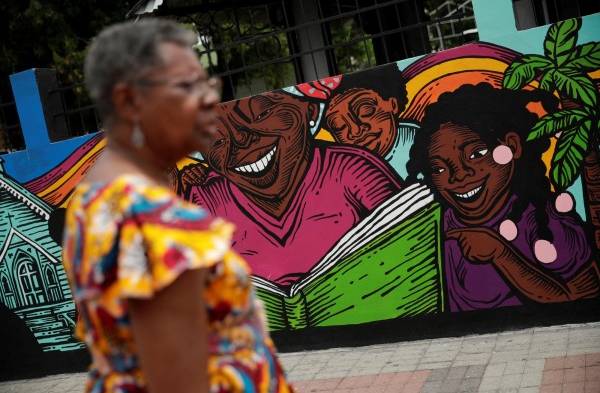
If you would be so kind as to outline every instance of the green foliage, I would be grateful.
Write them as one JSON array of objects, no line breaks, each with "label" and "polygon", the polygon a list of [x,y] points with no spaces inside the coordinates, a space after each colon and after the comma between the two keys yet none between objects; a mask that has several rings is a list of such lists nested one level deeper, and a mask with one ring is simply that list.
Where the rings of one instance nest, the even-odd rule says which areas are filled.
[{"label": "green foliage", "polygon": [[544,44],[545,54],[548,58],[553,60],[557,66],[561,66],[571,55],[571,53],[577,41],[578,36],[578,32],[581,26],[581,21],[578,17],[573,19],[569,19],[555,23],[549,29]]},{"label": "green foliage", "polygon": [[543,117],[535,124],[528,136],[527,141],[538,139],[542,137],[554,135],[557,130],[564,130],[573,128],[587,118],[588,114],[586,111],[579,109],[566,109]]},{"label": "green foliage", "polygon": [[544,72],[540,78],[539,87],[539,88],[547,91],[551,93],[553,92],[555,88],[554,81],[554,75],[556,71],[555,69],[549,69]]},{"label": "green foliage", "polygon": [[587,72],[596,70],[600,68],[600,42],[593,42],[579,46],[578,46],[569,59],[564,65],[571,68]]},{"label": "green foliage", "polygon": [[543,56],[537,55],[526,55],[516,60],[508,67],[505,73],[503,84],[505,88],[517,90],[525,86],[535,79],[539,72],[540,71],[547,70],[554,65],[553,63]]},{"label": "green foliage", "polygon": [[594,107],[597,103],[597,91],[592,80],[586,75],[574,69],[559,69],[555,70],[553,79],[556,86],[560,93],[567,97],[571,98],[587,106]]},{"label": "green foliage", "polygon": [[[200,37],[202,44],[197,48],[202,62],[211,73],[226,74],[225,88],[234,85],[237,95],[228,98],[237,98],[294,84],[295,74],[293,63],[287,59],[277,63],[271,63],[272,59],[285,59],[291,56],[287,33],[281,31],[283,21],[277,20],[270,8],[249,6],[241,6],[234,9],[226,9],[197,14],[190,14],[179,18],[179,22],[187,22],[201,30]],[[232,92],[225,92],[226,96]]]},{"label": "green foliage", "polygon": [[551,180],[557,189],[562,190],[572,185],[578,175],[591,141],[597,138],[600,127],[600,112],[598,108],[598,92],[588,73],[600,68],[600,43],[594,42],[577,46],[578,32],[581,27],[581,19],[577,18],[558,22],[549,28],[544,43],[545,56],[533,55],[526,55],[514,61],[506,70],[503,81],[504,88],[516,90],[521,89],[539,77],[539,88],[553,93],[558,90],[561,100],[572,100],[579,107],[575,109],[565,109],[545,116],[536,123],[528,136],[528,141],[550,136],[562,131],[551,164]]},{"label": "green foliage", "polygon": [[562,134],[558,141],[554,155],[552,159],[551,177],[556,186],[562,190],[570,186],[575,180],[579,173],[586,153],[588,148],[592,122],[591,120],[585,120],[582,124],[566,130]]},{"label": "green foliage", "polygon": [[87,44],[102,28],[112,23],[123,20],[125,13],[132,7],[132,1],[80,0],[25,0],[21,1],[0,1],[0,36],[5,37],[0,42],[0,77],[6,79],[9,74],[31,68],[55,68],[61,79],[68,83],[80,83],[83,79],[82,66]]},{"label": "green foliage", "polygon": [[331,22],[332,39],[332,44],[335,45],[334,51],[335,57],[339,61],[337,65],[340,73],[348,73],[367,68],[376,65],[375,55],[373,45],[371,39],[361,40],[350,43],[351,41],[356,40],[360,37],[367,36],[353,18],[339,20],[335,20]]}]

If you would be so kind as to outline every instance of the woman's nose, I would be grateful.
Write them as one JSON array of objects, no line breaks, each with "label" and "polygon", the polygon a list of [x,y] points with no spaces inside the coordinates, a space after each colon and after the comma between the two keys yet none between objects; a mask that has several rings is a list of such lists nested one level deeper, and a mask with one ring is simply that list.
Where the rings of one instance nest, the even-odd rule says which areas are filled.
[{"label": "woman's nose", "polygon": [[449,183],[454,183],[459,182],[464,180],[468,177],[474,175],[474,170],[470,167],[461,163],[457,165],[456,165],[451,168],[451,175],[449,179]]},{"label": "woman's nose", "polygon": [[253,138],[252,137],[252,132],[248,129],[237,126],[230,127],[230,132],[231,138],[234,144],[238,147],[248,147]]},{"label": "woman's nose", "polygon": [[212,107],[216,105],[220,102],[221,98],[220,92],[213,88],[207,90],[205,94],[203,94],[202,99],[202,105],[205,107]]},{"label": "woman's nose", "polygon": [[208,107],[214,106],[220,102],[221,98],[222,84],[221,79],[213,77],[211,77],[206,83],[201,96],[201,102],[203,106]]},{"label": "woman's nose", "polygon": [[367,124],[361,123],[352,123],[348,125],[349,134],[349,139],[353,139],[361,137],[364,133],[368,132],[369,128]]}]

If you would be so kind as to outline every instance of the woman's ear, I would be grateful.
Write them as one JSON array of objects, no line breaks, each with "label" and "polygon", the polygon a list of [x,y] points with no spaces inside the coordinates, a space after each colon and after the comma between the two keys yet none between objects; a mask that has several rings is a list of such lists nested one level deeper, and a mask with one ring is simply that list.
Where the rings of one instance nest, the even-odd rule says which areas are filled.
[{"label": "woman's ear", "polygon": [[393,97],[392,96],[389,100],[392,106],[392,111],[394,115],[394,116],[398,117],[400,113],[398,102],[397,98]]},{"label": "woman's ear", "polygon": [[139,102],[134,90],[130,85],[123,83],[118,83],[113,88],[111,96],[114,112],[117,118],[122,119],[129,123],[133,123],[139,116],[138,112],[139,110]]},{"label": "woman's ear", "polygon": [[504,138],[503,143],[510,148],[513,153],[514,160],[520,158],[522,154],[522,144],[521,137],[515,132],[508,132]]},{"label": "woman's ear", "polygon": [[319,110],[320,108],[318,104],[312,102],[310,103],[309,104],[308,110],[309,112],[309,119],[315,123],[316,124],[319,117]]}]

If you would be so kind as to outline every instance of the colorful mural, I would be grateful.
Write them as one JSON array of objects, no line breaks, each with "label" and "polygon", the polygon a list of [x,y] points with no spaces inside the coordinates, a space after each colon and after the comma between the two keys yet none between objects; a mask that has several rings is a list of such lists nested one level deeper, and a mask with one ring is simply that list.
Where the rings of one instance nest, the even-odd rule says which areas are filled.
[{"label": "colorful mural", "polygon": [[19,316],[31,331],[44,351],[66,351],[82,348],[82,344],[76,341],[72,336],[72,331],[75,324],[75,309],[64,270],[61,263],[61,247],[50,235],[48,223],[52,210],[51,206],[11,178],[0,163],[0,238],[0,301],[10,310]]},{"label": "colorful mural", "polygon": [[[583,33],[589,20],[599,21],[600,14],[543,27],[544,39],[537,41],[538,48],[525,53],[521,47],[481,42],[348,75],[340,75],[221,104],[218,137],[212,147],[182,161],[172,172],[173,189],[185,198],[237,224],[233,247],[252,265],[257,293],[264,300],[271,330],[293,332],[297,329],[352,325],[439,313],[451,313],[600,297],[600,185],[598,88],[600,77],[600,43],[593,29]],[[24,321],[45,351],[81,349],[70,335],[76,313],[60,262],[61,213],[73,189],[104,148],[102,134],[94,134],[31,176],[13,168],[22,157],[3,156],[7,164],[0,169],[0,302]],[[56,147],[48,145],[48,155]]]}]

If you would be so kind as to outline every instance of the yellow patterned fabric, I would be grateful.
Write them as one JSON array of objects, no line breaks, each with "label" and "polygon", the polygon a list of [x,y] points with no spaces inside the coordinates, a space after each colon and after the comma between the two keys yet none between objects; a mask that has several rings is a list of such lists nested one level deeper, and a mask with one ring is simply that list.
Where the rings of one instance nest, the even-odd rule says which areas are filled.
[{"label": "yellow patterned fabric", "polygon": [[63,261],[76,302],[79,314],[76,336],[85,341],[93,357],[86,392],[146,392],[144,378],[138,363],[126,301],[130,298],[147,299],[176,280],[187,269],[208,268],[208,278],[203,296],[207,309],[209,324],[209,353],[208,366],[210,392],[274,392],[281,393],[294,391],[286,381],[273,344],[264,328],[264,312],[254,293],[247,264],[230,249],[233,226],[221,220],[209,217],[201,208],[181,200],[168,189],[151,183],[141,176],[122,176],[111,182],[83,184],[77,187],[67,210],[63,254]]}]

